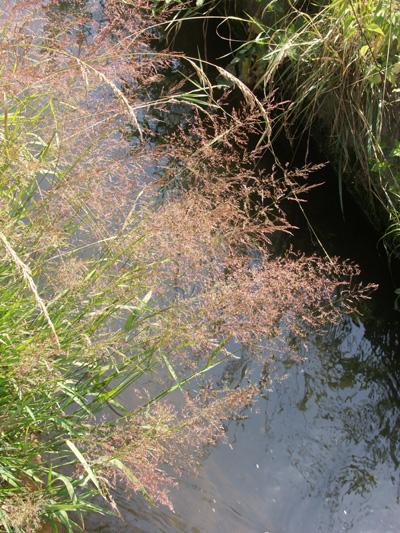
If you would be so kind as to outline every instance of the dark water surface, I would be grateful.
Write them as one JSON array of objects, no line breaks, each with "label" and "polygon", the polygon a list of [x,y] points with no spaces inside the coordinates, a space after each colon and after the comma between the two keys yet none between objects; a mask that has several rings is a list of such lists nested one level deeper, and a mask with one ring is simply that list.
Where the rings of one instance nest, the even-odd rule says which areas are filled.
[{"label": "dark water surface", "polygon": [[259,385],[264,397],[245,413],[246,419],[229,423],[226,444],[207,450],[198,477],[184,479],[172,496],[175,514],[165,509],[154,509],[138,498],[130,500],[120,494],[118,499],[126,523],[98,519],[88,524],[88,531],[193,532],[241,532],[298,533],[350,531],[360,533],[398,532],[400,523],[400,478],[398,469],[399,447],[399,415],[400,371],[398,363],[399,335],[393,323],[372,317],[361,323],[348,318],[312,343],[303,363],[282,359],[268,376],[268,370],[244,357],[226,366],[225,378],[233,384],[240,382],[246,370],[258,375],[267,385]]},{"label": "dark water surface", "polygon": [[[89,517],[86,528],[89,532],[271,533],[312,533],[317,532],[390,533],[400,531],[400,338],[398,313],[393,312],[393,289],[384,259],[378,257],[376,237],[349,200],[345,220],[340,212],[337,191],[326,169],[317,177],[330,183],[314,193],[305,209],[314,228],[330,253],[358,260],[363,270],[366,281],[381,282],[384,288],[363,309],[363,316],[356,318],[345,317],[323,335],[308,339],[308,348],[298,348],[302,361],[294,361],[292,356],[282,354],[271,364],[272,348],[267,345],[258,361],[244,352],[240,359],[229,362],[220,371],[219,379],[234,386],[251,378],[259,383],[260,397],[256,404],[243,413],[243,418],[228,423],[226,442],[206,450],[197,477],[188,475],[171,495],[175,513],[163,507],[151,507],[142,498],[116,493],[116,500],[121,510],[122,518]],[[293,242],[295,246],[308,252],[319,248],[315,236],[294,209],[291,217],[303,227]],[[97,1],[86,4],[100,16]],[[186,111],[177,107],[174,120]]]}]

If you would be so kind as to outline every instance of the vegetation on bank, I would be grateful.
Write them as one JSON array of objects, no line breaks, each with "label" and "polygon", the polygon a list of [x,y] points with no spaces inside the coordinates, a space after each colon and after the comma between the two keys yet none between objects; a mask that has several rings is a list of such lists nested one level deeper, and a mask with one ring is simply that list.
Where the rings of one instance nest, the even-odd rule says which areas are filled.
[{"label": "vegetation on bank", "polygon": [[[272,258],[268,246],[275,232],[292,230],[279,206],[283,199],[304,193],[310,168],[261,174],[255,170],[268,145],[249,151],[249,135],[262,135],[259,102],[246,93],[248,107],[228,113],[211,95],[215,89],[192,59],[191,91],[179,84],[152,101],[152,85],[163,79],[165,70],[184,60],[168,52],[154,52],[151,46],[155,21],[147,2],[108,0],[100,18],[85,12],[82,2],[64,14],[62,1],[40,6],[33,0],[13,0],[0,6],[1,42],[0,225],[0,409],[2,453],[0,459],[0,520],[2,531],[33,532],[51,526],[54,531],[84,529],[85,512],[106,512],[100,500],[116,511],[112,487],[123,482],[128,491],[141,492],[151,501],[172,506],[168,493],[185,467],[194,468],[203,448],[223,437],[223,420],[252,400],[254,387],[229,392],[207,388],[191,396],[184,385],[231,356],[227,348],[230,338],[249,345],[257,352],[257,342],[268,337],[302,335],[348,312],[365,292],[353,281],[358,269],[338,261],[292,255]],[[167,114],[175,102],[192,103],[191,120],[157,144],[150,126],[155,106]],[[265,103],[261,117],[266,121],[272,105]],[[176,390],[181,398],[174,403],[169,395]]]},{"label": "vegetation on bank", "polygon": [[[279,125],[294,142],[305,132],[313,131],[322,149],[336,166],[339,182],[339,196],[342,203],[342,182],[346,184],[370,220],[384,235],[384,242],[390,254],[398,255],[400,248],[400,127],[399,123],[400,25],[400,3],[396,0],[262,0],[257,2],[208,0],[197,2],[171,2],[180,6],[182,16],[197,13],[226,15],[227,19],[222,19],[218,31],[228,40],[231,36],[232,67],[253,90],[263,90],[265,94],[273,94],[286,103],[282,108]],[[230,25],[231,30],[226,32],[226,25]],[[247,19],[240,21],[237,16]]]}]

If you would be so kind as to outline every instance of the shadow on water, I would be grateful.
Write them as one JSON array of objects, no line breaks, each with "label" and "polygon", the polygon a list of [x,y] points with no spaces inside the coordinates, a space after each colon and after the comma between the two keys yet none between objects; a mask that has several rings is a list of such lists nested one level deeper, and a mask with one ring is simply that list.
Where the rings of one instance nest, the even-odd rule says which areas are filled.
[{"label": "shadow on water", "polygon": [[[350,199],[345,196],[345,217],[340,211],[337,189],[330,168],[321,171],[313,179],[326,182],[325,186],[315,189],[304,208],[311,224],[329,253],[359,261],[365,281],[380,282],[383,288],[363,309],[363,315],[357,318],[347,317],[321,335],[309,337],[306,348],[299,343],[300,362],[285,352],[273,358],[272,347],[266,344],[265,353],[256,359],[243,350],[239,359],[233,360],[220,369],[219,379],[233,387],[251,378],[259,384],[260,400],[241,417],[227,424],[227,443],[206,450],[197,477],[187,476],[172,493],[175,514],[164,508],[154,508],[141,498],[117,492],[115,496],[123,518],[89,517],[86,531],[114,533],[123,532],[251,533],[310,533],[315,532],[390,533],[399,531],[400,515],[400,377],[398,316],[391,311],[393,286],[384,259],[376,247],[377,238]],[[320,249],[315,237],[295,205],[289,214],[293,223],[302,227],[291,242],[297,249],[309,253]],[[279,149],[290,161],[294,157],[283,143]],[[174,120],[186,112],[178,106]],[[315,162],[323,160],[315,151]]]}]

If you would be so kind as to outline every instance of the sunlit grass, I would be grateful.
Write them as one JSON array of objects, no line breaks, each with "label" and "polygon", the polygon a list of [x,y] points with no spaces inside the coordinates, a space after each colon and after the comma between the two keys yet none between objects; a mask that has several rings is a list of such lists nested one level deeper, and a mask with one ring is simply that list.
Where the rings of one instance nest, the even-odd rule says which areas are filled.
[{"label": "sunlit grass", "polygon": [[[114,1],[106,2],[104,28],[78,48],[76,38],[91,18],[78,12],[66,28],[57,11],[23,1],[1,5],[2,68],[0,82],[3,97],[0,119],[0,354],[0,425],[3,449],[0,459],[0,521],[5,531],[34,532],[50,524],[54,531],[84,529],[83,515],[90,511],[116,510],[112,497],[113,486],[121,482],[155,502],[171,506],[167,491],[187,466],[195,466],[194,456],[224,435],[222,421],[251,400],[255,390],[217,391],[193,399],[184,394],[184,385],[230,357],[225,344],[232,338],[256,347],[259,339],[278,335],[282,323],[295,334],[338,318],[353,307],[355,297],[365,294],[353,281],[357,268],[334,261],[293,256],[271,259],[268,247],[272,233],[292,229],[279,205],[281,199],[307,191],[307,183],[295,184],[295,177],[305,181],[312,168],[268,174],[255,171],[263,149],[252,152],[248,147],[251,134],[264,135],[269,124],[269,103],[262,104],[234,75],[224,72],[230,83],[236,83],[246,98],[247,108],[225,113],[199,63],[187,58],[193,70],[189,90],[179,85],[156,101],[147,102],[139,95],[178,58],[172,54],[154,52],[150,47],[152,33],[146,34],[149,10]],[[192,104],[191,124],[177,130],[157,145],[139,117],[154,105],[168,113],[168,105],[177,101]],[[164,401],[175,390],[182,394],[184,408],[178,409]],[[148,169],[162,161],[161,179],[152,184]],[[159,190],[173,182],[171,193],[161,200]],[[257,266],[252,265],[246,253],[257,249]]]}]

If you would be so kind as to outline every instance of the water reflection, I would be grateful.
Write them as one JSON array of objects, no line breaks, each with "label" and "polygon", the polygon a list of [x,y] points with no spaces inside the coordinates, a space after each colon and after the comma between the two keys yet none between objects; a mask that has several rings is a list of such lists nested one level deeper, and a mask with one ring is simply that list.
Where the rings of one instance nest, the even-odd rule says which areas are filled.
[{"label": "water reflection", "polygon": [[208,450],[198,477],[184,479],[173,497],[176,513],[152,508],[138,498],[130,500],[120,495],[125,523],[101,521],[89,523],[89,531],[198,532],[244,532],[297,533],[349,531],[355,533],[397,532],[400,518],[399,493],[399,427],[400,371],[397,359],[399,351],[399,333],[396,323],[371,320],[362,322],[347,318],[342,323],[310,341],[305,360],[300,364],[284,358],[267,367],[247,357],[245,351],[241,359],[230,363],[224,369],[221,379],[235,385],[251,374],[258,376],[265,397],[245,413],[247,418],[231,422],[227,431],[229,443]]}]

